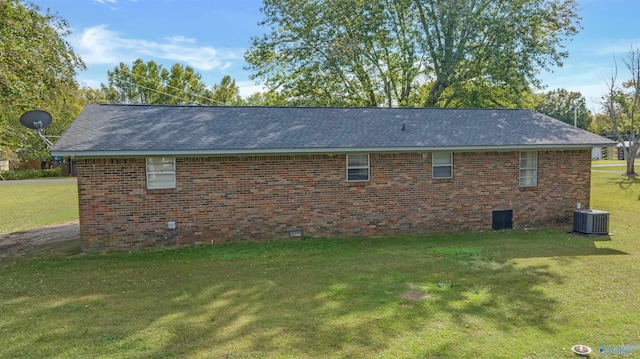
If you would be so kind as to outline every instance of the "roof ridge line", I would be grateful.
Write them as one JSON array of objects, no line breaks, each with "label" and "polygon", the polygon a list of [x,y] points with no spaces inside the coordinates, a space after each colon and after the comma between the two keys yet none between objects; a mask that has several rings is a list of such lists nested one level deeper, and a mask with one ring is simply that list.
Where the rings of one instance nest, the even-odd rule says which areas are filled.
[{"label": "roof ridge line", "polygon": [[458,108],[424,107],[386,107],[364,106],[346,106],[342,107],[334,106],[253,106],[245,105],[227,106],[205,105],[188,105],[166,104],[129,104],[107,103],[95,103],[90,105],[106,106],[129,107],[156,107],[177,108],[181,107],[194,108],[252,108],[275,109],[300,109],[345,110],[361,110],[365,109],[380,110],[436,110],[459,111],[535,111],[531,109],[521,108],[482,108],[478,107]]}]

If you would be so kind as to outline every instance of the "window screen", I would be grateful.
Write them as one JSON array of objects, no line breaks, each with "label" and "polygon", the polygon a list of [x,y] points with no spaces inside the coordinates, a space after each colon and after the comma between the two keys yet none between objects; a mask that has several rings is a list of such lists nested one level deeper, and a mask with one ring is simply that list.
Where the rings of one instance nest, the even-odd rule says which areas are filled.
[{"label": "window screen", "polygon": [[526,152],[521,152],[520,155],[519,185],[521,187],[532,187],[537,186],[537,151],[528,151]]},{"label": "window screen", "polygon": [[369,154],[348,154],[347,157],[347,181],[351,182],[364,181],[369,181],[370,168],[369,165]]},{"label": "window screen", "polygon": [[147,189],[158,189],[175,188],[176,186],[175,171],[175,158],[159,157],[146,158],[146,161]]},{"label": "window screen", "polygon": [[432,158],[432,174],[433,178],[452,178],[453,162],[453,153],[449,152],[434,152]]}]

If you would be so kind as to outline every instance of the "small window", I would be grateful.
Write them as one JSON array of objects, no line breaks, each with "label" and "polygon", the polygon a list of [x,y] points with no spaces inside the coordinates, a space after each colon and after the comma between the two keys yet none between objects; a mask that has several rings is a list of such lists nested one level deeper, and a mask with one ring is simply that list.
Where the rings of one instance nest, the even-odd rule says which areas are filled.
[{"label": "small window", "polygon": [[175,158],[161,157],[155,157],[151,158],[146,158],[147,189],[160,189],[175,188],[176,186],[175,171]]},{"label": "small window", "polygon": [[354,182],[369,181],[370,173],[369,158],[369,154],[351,154],[347,156],[347,182]]},{"label": "small window", "polygon": [[519,187],[533,187],[537,186],[537,151],[528,151],[526,152],[520,152]]},{"label": "small window", "polygon": [[432,158],[432,178],[453,178],[453,152],[434,152]]}]

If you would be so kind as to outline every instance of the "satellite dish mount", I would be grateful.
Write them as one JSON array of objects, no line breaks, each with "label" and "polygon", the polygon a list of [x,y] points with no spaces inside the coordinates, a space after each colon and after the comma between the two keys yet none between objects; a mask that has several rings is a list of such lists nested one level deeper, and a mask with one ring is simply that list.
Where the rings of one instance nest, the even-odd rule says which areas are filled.
[{"label": "satellite dish mount", "polygon": [[48,126],[49,126],[52,120],[52,116],[48,112],[40,110],[33,110],[25,113],[20,117],[20,123],[25,127],[30,129],[37,130],[38,135],[45,143],[49,149],[54,145],[42,134],[42,130]]}]

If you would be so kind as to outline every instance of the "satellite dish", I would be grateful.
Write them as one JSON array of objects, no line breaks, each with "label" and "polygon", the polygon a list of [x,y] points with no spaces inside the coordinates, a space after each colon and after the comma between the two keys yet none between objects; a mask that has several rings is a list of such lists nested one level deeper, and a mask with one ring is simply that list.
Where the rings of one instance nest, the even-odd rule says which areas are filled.
[{"label": "satellite dish", "polygon": [[49,148],[53,147],[53,145],[42,133],[42,129],[46,128],[50,124],[52,120],[52,116],[48,112],[40,110],[34,110],[24,113],[20,118],[20,122],[23,126],[33,130],[37,130],[38,135]]},{"label": "satellite dish", "polygon": [[52,116],[48,112],[40,110],[34,110],[24,113],[20,118],[20,123],[25,127],[36,130],[40,130],[46,128],[50,124],[52,120]]}]

